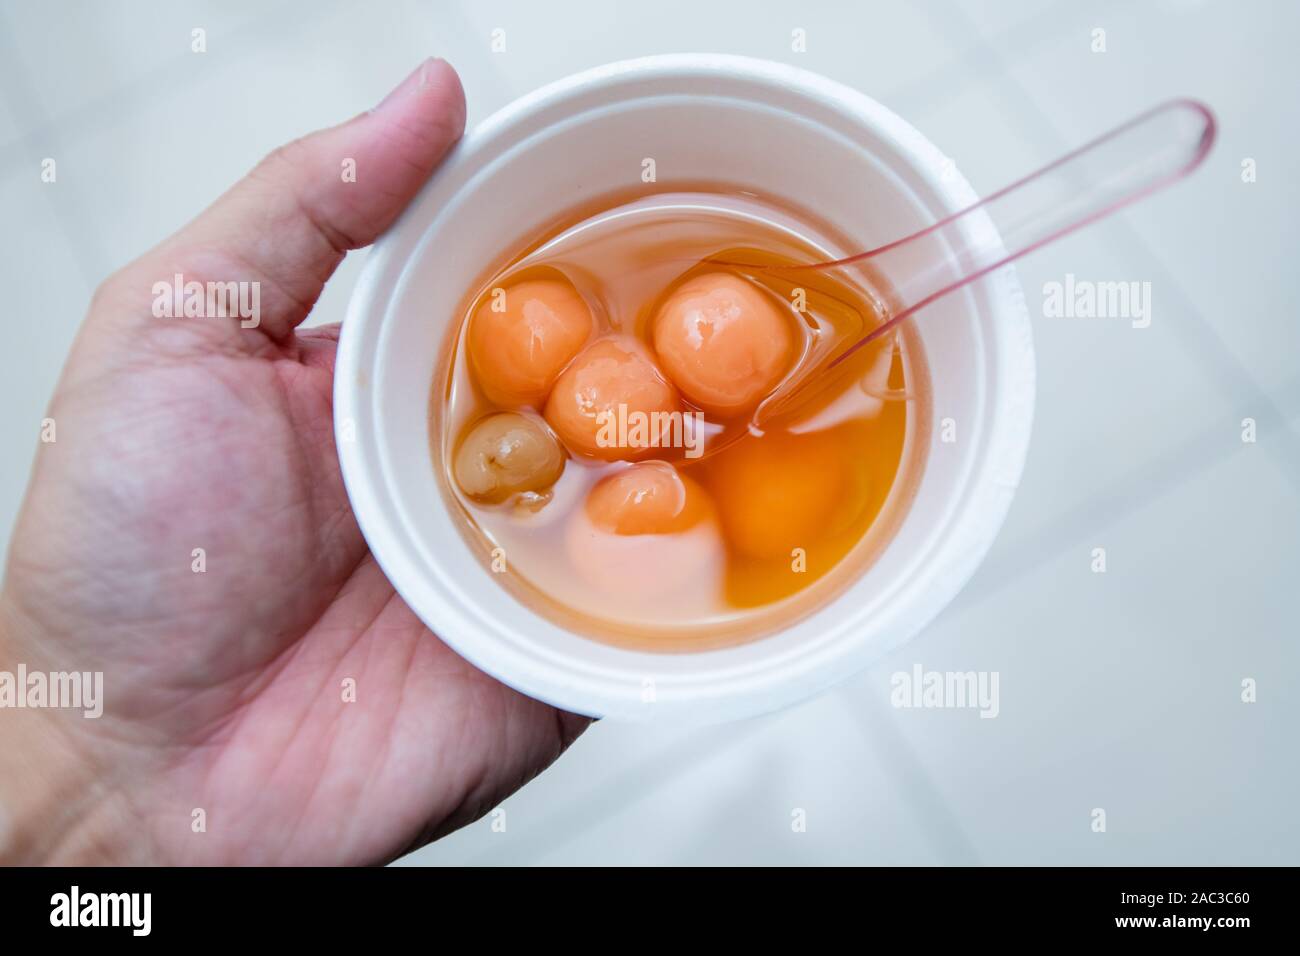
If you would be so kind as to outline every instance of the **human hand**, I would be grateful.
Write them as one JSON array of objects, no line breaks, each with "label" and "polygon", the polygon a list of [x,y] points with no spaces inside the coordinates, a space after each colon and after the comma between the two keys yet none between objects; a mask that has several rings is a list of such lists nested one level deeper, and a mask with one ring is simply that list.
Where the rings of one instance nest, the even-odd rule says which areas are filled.
[{"label": "human hand", "polygon": [[[187,227],[101,284],[51,402],[56,441],[42,445],[12,540],[0,605],[0,671],[103,671],[104,711],[98,720],[73,710],[0,710],[0,858],[39,862],[331,864],[384,862],[477,818],[555,759],[587,723],[515,692],[473,668],[428,631],[395,592],[369,553],[345,496],[334,444],[331,395],[337,327],[297,331],[345,252],[371,243],[396,218],[462,133],[466,111],[459,79],[446,62],[430,60],[369,113],[280,148]],[[261,323],[246,329],[239,318],[156,318],[153,286],[178,274],[188,282],[259,282]],[[340,175],[345,159],[355,159],[355,183]],[[355,703],[343,700],[348,678],[355,680]]]}]

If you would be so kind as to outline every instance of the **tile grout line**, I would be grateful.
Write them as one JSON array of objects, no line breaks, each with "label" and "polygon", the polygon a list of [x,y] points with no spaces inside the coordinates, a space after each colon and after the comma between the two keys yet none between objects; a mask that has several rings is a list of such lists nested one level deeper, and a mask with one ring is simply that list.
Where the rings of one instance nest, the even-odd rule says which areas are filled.
[{"label": "tile grout line", "polygon": [[[192,59],[193,53],[182,53],[127,81],[121,88],[111,89],[89,102],[74,106],[55,114],[42,110],[42,119],[34,125],[27,125],[16,137],[0,145],[0,175],[6,171],[5,157],[11,153],[21,153],[25,148],[36,149],[43,143],[62,137],[64,130],[75,126],[82,135],[111,125],[140,104],[150,102],[152,91],[162,89],[172,91],[195,74],[182,66]],[[241,52],[215,69],[220,70],[235,66],[243,59],[260,54],[269,41],[258,39],[258,31],[268,29],[271,33],[288,18],[285,5],[263,19],[251,20],[222,35],[222,39],[240,44]],[[342,0],[321,0],[318,21],[333,16],[344,8]],[[14,62],[20,62],[17,52],[11,48],[7,56]],[[117,109],[106,108],[111,104]]]},{"label": "tile grout line", "polygon": [[[1016,562],[1010,570],[996,575],[991,586],[982,587],[976,592],[967,589],[951,603],[939,620],[958,615],[983,602],[1023,576],[1029,569],[1039,566],[1046,557],[1063,553],[1068,545],[1060,548],[1052,548],[1049,542],[1065,538],[1069,543],[1082,539],[1081,534],[1053,529],[1035,534],[1029,543],[1042,542],[1039,546],[1033,548],[1035,559]],[[912,764],[905,770],[919,777],[922,792],[934,795],[934,808],[938,810],[951,839],[955,836],[966,856],[976,862],[980,858],[948,802],[935,785],[928,772],[909,743],[891,725],[887,727],[890,737],[886,746],[896,747],[895,756],[902,762]],[[1153,471],[1174,476],[1174,481],[1159,484],[1155,481],[1149,482],[1161,489],[1112,514],[1100,527],[1109,527],[1123,515],[1151,504],[1161,496],[1163,491],[1182,483],[1178,478],[1187,478],[1203,469],[1182,466],[1191,456],[1191,449],[1207,442],[1212,431],[1206,431],[1183,443],[1173,456],[1168,456],[1150,467],[1126,478],[1122,483],[1124,489],[1149,480],[1148,475]],[[1083,525],[1082,520],[1075,522],[1074,518],[1088,512],[1096,513],[1098,501],[1114,500],[1117,496],[1112,492],[1074,509],[1055,525],[1056,529],[1073,524]],[[1280,423],[1285,431],[1290,435],[1287,419],[1276,405],[1264,395],[1270,415],[1267,420]],[[1222,462],[1229,456],[1195,456],[1205,469]],[[998,54],[988,41],[980,43],[1000,67],[1005,65],[1005,59]],[[1130,234],[1130,241],[1145,249],[1155,259],[1154,253],[1150,251],[1136,234]],[[1283,387],[1287,392],[1300,387],[1300,375]],[[1254,391],[1257,397],[1264,392],[1252,379],[1246,391]],[[1029,98],[1018,82],[1012,79],[1012,84],[1025,100]],[[865,733],[872,732],[862,716],[858,715]],[[884,713],[878,704],[870,704],[878,714]],[[1296,474],[1286,470],[1287,477],[1294,479]],[[1188,311],[1199,318],[1199,314],[1189,307]],[[1159,264],[1162,271],[1169,275],[1163,264]],[[847,692],[841,690],[836,692],[847,697]],[[1165,467],[1169,462],[1176,462],[1171,467]],[[967,25],[974,26],[967,17]],[[1131,231],[1131,226],[1125,223],[1125,227]],[[1186,296],[1179,296],[1186,302]]]},{"label": "tile grout line", "polygon": [[905,800],[904,804],[917,821],[918,827],[943,861],[943,865],[968,866],[980,865],[980,855],[949,802],[912,746],[893,722],[893,717],[874,696],[866,695],[866,713],[859,697],[853,697],[849,686],[841,684],[834,691],[835,696],[852,717],[859,736],[869,745],[882,752],[882,763],[899,767],[907,789],[914,793],[920,806],[914,807],[912,801]]},{"label": "tile grout line", "polygon": [[[482,71],[483,75],[490,77],[499,106],[504,106],[514,98],[510,96],[508,84],[501,79],[503,71],[491,64],[494,54],[489,53],[485,56],[481,56],[477,62],[482,62],[484,67]],[[473,36],[477,28],[464,13],[464,8],[459,4],[454,4],[449,7],[440,8],[435,13],[445,15],[443,23],[453,18],[467,36]],[[421,17],[435,11],[427,10],[417,2],[416,9]],[[441,25],[437,19],[431,19],[430,24],[435,30]],[[459,60],[459,51],[456,56]],[[425,22],[422,18],[421,23]]]},{"label": "tile grout line", "polygon": [[[111,124],[113,112],[102,108],[104,100],[130,99],[139,104],[143,99],[124,90],[109,93],[94,102],[53,117],[42,104],[27,69],[11,42],[12,29],[0,29],[0,73],[8,71],[8,81],[0,86],[0,96],[4,96],[14,116],[23,119],[26,131],[5,147],[14,154],[13,170],[21,170],[21,162],[39,154],[59,154],[69,127],[76,124],[78,116],[89,114]],[[61,203],[47,191],[44,197],[65,240],[73,251],[77,269],[90,291],[97,288],[110,261],[101,231],[81,220],[73,221],[70,210],[75,207],[86,208],[87,203]],[[144,84],[157,87],[166,76],[179,72],[179,63],[188,60],[189,54],[183,54],[126,85],[134,90]],[[257,19],[234,30],[227,36],[236,38],[266,25],[266,21]],[[59,184],[63,191],[78,197],[84,187],[75,182]],[[341,0],[326,0],[331,15],[341,9]],[[217,68],[226,69],[235,65],[241,57],[237,57]],[[83,124],[78,132],[83,136],[92,124]],[[245,49],[255,52],[261,44],[255,42]],[[131,108],[127,106],[116,111],[118,117]],[[5,164],[0,160],[0,174],[6,173]],[[0,10],[0,24],[8,19]]]},{"label": "tile grout line", "polygon": [[[1110,227],[1123,236],[1131,250],[1139,253],[1153,265],[1165,287],[1173,292],[1176,308],[1180,307],[1185,320],[1174,325],[1175,330],[1211,381],[1215,381],[1232,399],[1244,394],[1250,397],[1256,421],[1277,426],[1285,441],[1267,446],[1284,477],[1300,492],[1300,437],[1290,428],[1287,417],[1259,383],[1254,380],[1226,346],[1214,328],[1195,306],[1177,279],[1124,215],[1120,214],[1111,220]],[[1037,135],[1058,154],[1068,149],[1042,109],[1020,83],[1014,79],[1009,86],[1021,102],[1015,115],[1033,120]],[[982,40],[981,45],[990,59],[1005,68],[1007,58],[989,40]],[[971,20],[958,10],[968,27],[973,27]]]},{"label": "tile grout line", "polygon": [[[859,733],[865,738],[876,737],[893,762],[902,765],[903,772],[927,809],[931,819],[937,820],[942,834],[936,841],[960,861],[957,865],[979,865],[980,855],[949,801],[932,777],[915,749],[892,722],[892,717],[877,703],[869,703],[872,713],[872,720],[850,699],[848,690],[842,686],[834,692],[854,715]],[[984,74],[992,77],[1003,76],[1014,83],[1001,58],[989,56],[990,40],[982,36],[967,16],[954,6],[953,10],[979,38],[975,44],[965,48],[956,65],[943,68],[946,73],[980,63],[987,65]],[[1045,29],[1050,16],[1053,22],[1064,5],[1056,3],[1048,11],[1034,17],[1028,24],[1022,22],[998,35],[998,39],[1004,39],[1013,33],[1020,35],[1031,30]],[[915,84],[894,100],[903,100],[937,80],[930,78]],[[946,617],[961,607],[959,596],[941,616]],[[924,9],[932,21],[943,19],[927,5]]]},{"label": "tile grout line", "polygon": [[[692,772],[707,759],[760,736],[784,718],[773,720],[758,718],[735,734],[736,725],[729,724],[711,728],[705,736],[691,735],[683,747],[675,740],[660,748],[651,759],[640,761],[617,775],[588,790],[579,800],[551,813],[540,823],[537,831],[546,835],[524,840],[522,849],[516,844],[507,848],[480,850],[464,862],[468,865],[486,865],[507,854],[514,863],[533,861],[549,853],[555,852],[581,835],[640,803],[657,791]],[[623,795],[630,792],[636,795],[629,799]]]},{"label": "tile grout line", "polygon": [[[899,104],[897,111],[905,117],[918,111],[922,105],[945,95],[956,86],[992,75],[1004,74],[1001,64],[991,61],[987,55],[987,40],[978,39],[971,43],[963,46],[961,53],[945,66],[924,77],[910,82],[888,94],[890,104]],[[1066,0],[1053,0],[1030,16],[994,35],[999,42],[1013,43],[1024,38],[1036,39],[1045,34],[1067,5]],[[928,6],[923,10],[932,22],[938,17],[938,13]],[[1100,6],[1112,5],[1116,0],[1101,0]]]},{"label": "tile grout line", "polygon": [[[1083,540],[1087,531],[1102,531],[1116,524],[1125,516],[1154,504],[1167,493],[1189,480],[1247,451],[1244,442],[1223,455],[1201,454],[1201,447],[1219,439],[1220,427],[1210,426],[1173,447],[1168,454],[1127,475],[1104,493],[1079,504],[1050,525],[1037,531],[1022,542],[1016,550],[1030,553],[1031,557],[985,566],[983,577],[991,579],[978,588],[962,591],[943,613],[943,617],[965,611],[980,604],[1046,561],[1061,555],[1073,544]],[[1300,375],[1295,375],[1281,390],[1293,394],[1296,408],[1300,411]],[[1108,515],[1099,522],[1089,519],[1099,514]],[[1150,487],[1150,492],[1141,495],[1136,489]],[[1067,543],[1053,548],[1052,542],[1063,540]],[[1233,416],[1240,415],[1245,409],[1239,408]]]},{"label": "tile grout line", "polygon": [[[995,575],[992,587],[963,591],[944,612],[944,616],[961,612],[982,602],[1002,588],[1020,578],[1024,572],[1045,558],[1063,552],[1064,548],[1054,549],[1047,544],[1058,535],[1069,536],[1071,540],[1082,540],[1082,532],[1056,530],[1034,534],[1029,542],[1042,542],[1034,550],[1036,557],[1033,561],[1014,562],[1011,570]],[[1131,494],[1132,485],[1142,483],[1158,484],[1165,474],[1187,476],[1201,470],[1189,466],[1191,448],[1203,442],[1208,443],[1215,431],[1211,428],[1182,443],[1172,455],[1122,479],[1119,485]],[[1125,495],[1110,491],[1078,506],[1054,525],[1056,529],[1084,523],[1073,519],[1087,512],[1097,512],[1105,504]],[[1289,418],[1264,392],[1261,386],[1251,380],[1243,391],[1265,397],[1267,414],[1265,421],[1280,425],[1286,436],[1294,435],[1287,423]],[[1122,226],[1130,232],[1130,239],[1155,261],[1168,281],[1172,276],[1155,254],[1132,230],[1131,225],[1121,220]],[[1131,504],[1129,508],[1111,512],[1114,516],[1101,527],[1107,527],[1124,514],[1153,503],[1162,492],[1154,492]],[[981,42],[986,60],[999,65],[1005,64],[1005,59],[988,39]],[[1169,283],[1188,312],[1199,315],[1186,304],[1188,299],[1175,279]],[[1030,101],[1028,110],[1019,115],[1030,113],[1038,116],[1041,127],[1047,120],[1040,109]],[[1280,388],[1284,392],[1300,391],[1300,378],[1294,378]],[[1288,480],[1295,481],[1300,477],[1300,466],[1282,470]],[[1230,456],[1209,457],[1199,460],[1206,469]],[[1253,406],[1246,407],[1244,398],[1233,417],[1256,410]],[[1013,81],[1012,85],[1023,99],[1030,100],[1020,83]],[[1059,146],[1059,138],[1047,123],[1050,143]],[[971,20],[958,11],[968,27],[974,28]],[[1178,483],[1165,480],[1162,485],[1166,490]]]},{"label": "tile grout line", "polygon": [[[0,9],[0,75],[6,75],[5,82],[0,83],[0,96],[4,97],[14,116],[24,122],[34,117],[46,125],[52,125],[13,46],[10,38],[13,34],[4,11]],[[99,258],[99,240],[93,236],[90,230],[78,230],[74,228],[64,204],[56,200],[46,185],[41,197],[51,211],[58,230],[73,251],[75,266],[87,288],[93,290],[100,280],[91,261]],[[59,153],[63,133],[50,130],[43,142],[49,149],[37,150],[32,155]],[[64,189],[76,195],[80,192],[77,183],[63,184]],[[15,174],[19,175],[20,166],[15,166]],[[31,174],[34,179],[36,174],[34,169]]]}]

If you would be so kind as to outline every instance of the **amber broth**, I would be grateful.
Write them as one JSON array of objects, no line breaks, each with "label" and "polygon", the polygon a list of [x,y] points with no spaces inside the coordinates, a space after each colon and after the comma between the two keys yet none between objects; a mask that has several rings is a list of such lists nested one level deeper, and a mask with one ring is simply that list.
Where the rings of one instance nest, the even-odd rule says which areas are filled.
[{"label": "amber broth", "polygon": [[[574,632],[615,644],[663,652],[716,648],[769,634],[816,609],[859,576],[887,544],[911,498],[921,468],[930,419],[927,376],[919,341],[910,328],[880,339],[829,372],[829,359],[888,315],[888,290],[868,275],[856,283],[815,270],[790,268],[824,259],[824,252],[803,236],[845,247],[836,236],[790,208],[750,194],[713,188],[603,198],[560,218],[544,235],[489,269],[463,300],[431,396],[431,444],[437,477],[470,545],[511,594]],[[680,448],[656,453],[706,489],[717,519],[682,535],[594,535],[583,519],[583,503],[595,482],[628,466],[569,455],[560,478],[546,498],[487,505],[462,495],[448,467],[460,434],[496,409],[477,386],[467,358],[465,328],[475,307],[489,291],[524,275],[551,273],[564,276],[591,306],[599,332],[631,334],[648,344],[648,325],[668,291],[699,273],[722,269],[754,281],[785,309],[798,330],[801,356],[756,429],[752,414],[721,422],[709,417],[703,455],[692,459]],[[551,239],[595,218],[616,223],[621,209],[635,209],[626,226],[593,230],[594,238],[545,252]],[[753,220],[698,212],[724,200]]]}]

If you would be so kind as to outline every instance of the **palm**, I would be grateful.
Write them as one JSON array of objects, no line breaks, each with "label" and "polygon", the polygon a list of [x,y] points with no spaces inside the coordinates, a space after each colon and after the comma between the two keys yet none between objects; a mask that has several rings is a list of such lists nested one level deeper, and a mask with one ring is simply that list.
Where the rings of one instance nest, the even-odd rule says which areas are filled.
[{"label": "palm", "polygon": [[[107,707],[93,751],[112,757],[113,766],[135,767],[134,751],[162,749],[170,755],[163,788],[150,796],[151,836],[166,856],[192,860],[357,861],[385,858],[486,811],[507,792],[504,784],[468,789],[467,781],[490,779],[487,761],[539,767],[556,755],[577,730],[552,711],[482,675],[441,644],[406,607],[370,557],[348,506],[333,446],[331,411],[334,330],[304,331],[274,355],[159,354],[177,342],[156,346],[151,364],[130,374],[112,366],[83,374],[82,349],[75,353],[67,376],[79,384],[52,408],[57,440],[45,448],[25,517],[15,536],[9,589],[24,596],[63,666],[105,670]],[[70,512],[90,517],[75,538],[62,533]],[[207,831],[195,832],[193,809],[203,809]],[[105,594],[122,613],[105,615]],[[72,569],[56,578],[40,572],[50,568]]]},{"label": "palm", "polygon": [[[139,293],[160,272],[228,272],[249,259],[185,233],[152,255],[167,258],[166,270],[138,262],[98,295],[51,407],[57,440],[42,446],[32,487],[14,535],[4,597],[21,625],[9,641],[50,669],[104,671],[104,719],[75,723],[78,751],[146,833],[148,858],[201,862],[370,862],[382,860],[477,817],[556,756],[584,723],[516,693],[472,668],[430,633],[399,598],[369,554],[347,502],[334,445],[331,401],[336,329],[294,330],[302,299],[280,274],[271,276],[272,322],[260,330],[243,330],[226,320],[154,320]],[[315,250],[321,239],[295,219],[292,239]],[[414,192],[422,178],[410,157],[398,157]],[[429,168],[447,146],[413,140],[408,149],[437,147]],[[302,281],[320,283],[315,266]],[[283,158],[265,174],[282,175]]]}]

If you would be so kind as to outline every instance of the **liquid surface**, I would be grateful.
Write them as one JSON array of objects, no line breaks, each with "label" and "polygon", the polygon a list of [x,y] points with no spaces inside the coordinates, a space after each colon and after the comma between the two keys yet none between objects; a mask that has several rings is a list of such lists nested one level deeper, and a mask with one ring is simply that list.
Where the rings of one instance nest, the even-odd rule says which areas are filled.
[{"label": "liquid surface", "polygon": [[916,341],[903,334],[886,336],[827,373],[838,349],[884,321],[881,300],[870,288],[794,267],[832,257],[826,244],[797,216],[746,195],[662,194],[613,207],[563,228],[469,293],[444,374],[434,387],[431,440],[467,535],[509,589],[571,629],[617,643],[662,650],[700,649],[760,636],[816,607],[868,566],[893,531],[919,467],[916,434],[925,419],[923,366]]}]

